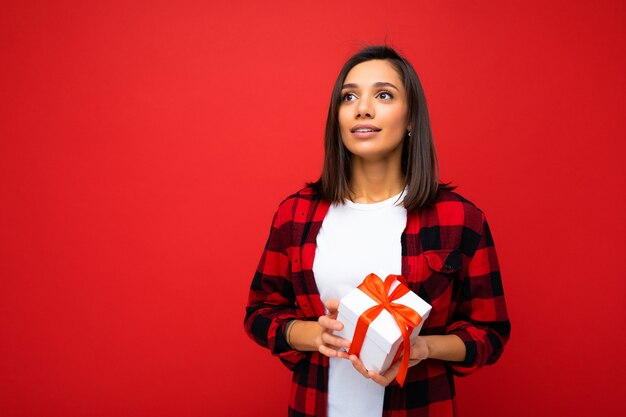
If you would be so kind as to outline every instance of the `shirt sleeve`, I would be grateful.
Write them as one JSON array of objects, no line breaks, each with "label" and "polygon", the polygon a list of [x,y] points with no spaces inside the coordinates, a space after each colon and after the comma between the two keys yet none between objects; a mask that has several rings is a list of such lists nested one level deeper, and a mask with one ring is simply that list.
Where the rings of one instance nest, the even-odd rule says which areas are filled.
[{"label": "shirt sleeve", "polygon": [[508,317],[498,261],[491,233],[487,222],[483,213],[482,220],[482,230],[477,248],[470,261],[453,317],[452,323],[446,329],[446,334],[455,334],[461,338],[466,348],[466,359],[461,362],[448,362],[454,374],[460,376],[468,375],[483,366],[495,363],[501,355],[510,335],[510,322]]},{"label": "shirt sleeve", "polygon": [[304,319],[302,312],[296,307],[294,291],[291,280],[291,266],[287,250],[288,244],[289,229],[293,223],[282,214],[280,206],[273,218],[270,233],[253,278],[249,293],[244,322],[245,331],[259,345],[269,349],[272,354],[277,356],[288,368],[293,370],[302,361],[308,358],[311,352],[302,352],[291,348],[285,337],[285,328],[287,323],[294,319]]}]

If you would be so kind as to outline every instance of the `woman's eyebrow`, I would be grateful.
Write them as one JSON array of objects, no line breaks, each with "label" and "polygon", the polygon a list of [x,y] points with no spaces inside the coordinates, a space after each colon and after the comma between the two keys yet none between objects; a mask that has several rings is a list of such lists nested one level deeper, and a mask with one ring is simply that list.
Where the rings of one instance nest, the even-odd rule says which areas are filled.
[{"label": "woman's eyebrow", "polygon": [[[377,88],[382,87],[390,87],[398,91],[400,90],[393,84],[389,82],[377,82],[372,85]],[[342,89],[357,88],[358,88],[358,84],[352,83],[346,83],[348,84],[343,84]]]}]

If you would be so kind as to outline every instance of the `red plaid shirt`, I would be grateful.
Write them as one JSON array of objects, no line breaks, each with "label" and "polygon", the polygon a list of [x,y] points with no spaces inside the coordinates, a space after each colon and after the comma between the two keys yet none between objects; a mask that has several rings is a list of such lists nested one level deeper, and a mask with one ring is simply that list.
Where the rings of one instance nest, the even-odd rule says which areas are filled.
[{"label": "red plaid shirt", "polygon": [[[452,191],[439,191],[434,205],[407,213],[407,225],[401,237],[402,251],[402,272],[411,290],[432,305],[432,310],[421,331],[422,335],[456,334],[465,342],[466,358],[462,363],[427,359],[410,368],[403,388],[394,381],[385,390],[382,416],[451,416],[455,414],[455,395],[453,375],[463,376],[498,360],[511,333],[496,254],[488,224],[483,213],[470,202]],[[283,200],[274,216],[269,237],[251,285],[244,323],[246,332],[260,345],[267,348],[293,371],[288,416],[326,416],[329,360],[318,352],[303,352],[291,349],[286,342],[284,332],[285,324],[292,319],[315,320],[325,313],[312,271],[317,235],[331,203],[322,199],[310,188],[304,188]]]}]

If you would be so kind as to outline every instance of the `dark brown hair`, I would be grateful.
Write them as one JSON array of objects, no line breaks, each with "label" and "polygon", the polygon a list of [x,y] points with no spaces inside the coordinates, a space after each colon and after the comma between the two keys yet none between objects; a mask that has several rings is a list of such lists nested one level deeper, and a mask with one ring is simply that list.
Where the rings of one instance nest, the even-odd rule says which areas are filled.
[{"label": "dark brown hair", "polygon": [[321,176],[316,182],[306,183],[324,198],[336,203],[342,203],[349,195],[349,183],[351,176],[350,152],[344,145],[341,138],[338,115],[342,97],[341,92],[346,77],[350,70],[360,63],[372,60],[385,60],[392,64],[403,80],[407,95],[409,120],[412,127],[411,134],[404,137],[401,161],[401,167],[404,178],[404,185],[409,187],[402,205],[408,210],[414,210],[433,203],[438,189],[452,189],[456,187],[439,183],[438,163],[431,130],[426,100],[419,78],[411,64],[394,50],[387,46],[369,46],[350,57],[341,70],[333,87],[327,119],[325,134],[325,156]]}]

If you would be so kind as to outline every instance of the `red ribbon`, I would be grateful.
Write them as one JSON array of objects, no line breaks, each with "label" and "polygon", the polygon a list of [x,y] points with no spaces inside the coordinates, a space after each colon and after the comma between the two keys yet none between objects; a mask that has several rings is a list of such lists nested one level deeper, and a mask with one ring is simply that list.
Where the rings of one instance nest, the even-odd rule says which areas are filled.
[{"label": "red ribbon", "polygon": [[[370,308],[361,314],[358,320],[349,352],[358,356],[360,352],[369,326],[383,310],[387,310],[393,317],[402,333],[404,350],[401,364],[396,379],[400,386],[403,386],[407,374],[410,352],[410,341],[409,337],[414,328],[422,321],[422,317],[414,310],[402,304],[392,302],[403,296],[411,290],[405,285],[404,277],[400,275],[388,275],[384,282],[375,274],[371,272],[357,288],[377,302],[377,305]],[[390,295],[389,292],[391,287],[396,278],[400,283]]]}]

